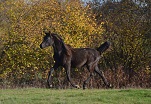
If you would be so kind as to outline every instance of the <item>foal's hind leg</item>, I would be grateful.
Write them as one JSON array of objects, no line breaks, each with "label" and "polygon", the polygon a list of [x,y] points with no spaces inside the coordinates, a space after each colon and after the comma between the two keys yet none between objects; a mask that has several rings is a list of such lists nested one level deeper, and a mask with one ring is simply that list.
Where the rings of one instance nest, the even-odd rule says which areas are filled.
[{"label": "foal's hind leg", "polygon": [[88,71],[90,72],[90,76],[84,81],[83,85],[83,89],[86,89],[86,85],[92,77],[93,75],[92,68],[93,70],[92,65],[88,65],[90,66],[87,66]]},{"label": "foal's hind leg", "polygon": [[94,71],[98,74],[99,74],[99,75],[102,79],[104,83],[107,87],[111,88],[111,84],[109,84],[104,76],[103,72],[99,70],[98,66],[96,66]]},{"label": "foal's hind leg", "polygon": [[91,72],[90,75],[84,82],[83,85],[83,89],[86,89],[86,85],[89,81],[93,75]]}]

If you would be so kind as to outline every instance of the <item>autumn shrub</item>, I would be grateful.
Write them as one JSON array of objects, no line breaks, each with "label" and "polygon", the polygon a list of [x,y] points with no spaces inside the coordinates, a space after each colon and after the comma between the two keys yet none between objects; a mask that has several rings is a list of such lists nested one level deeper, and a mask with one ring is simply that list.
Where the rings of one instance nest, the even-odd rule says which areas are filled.
[{"label": "autumn shrub", "polygon": [[[86,47],[92,45],[92,41],[91,37],[96,40],[98,40],[100,45],[102,40],[101,35],[103,31],[101,25],[97,25],[93,15],[90,10],[89,6],[83,6],[82,2],[78,0],[70,1],[60,1],[54,0],[36,1],[28,2],[28,3],[23,0],[14,1],[10,0],[1,2],[0,6],[1,14],[1,19],[3,19],[0,25],[3,28],[1,36],[2,41],[3,45],[1,54],[0,65],[0,77],[1,83],[5,85],[6,82],[11,85],[12,84],[19,86],[25,86],[27,85],[34,86],[38,85],[38,80],[41,85],[44,86],[47,78],[47,73],[54,63],[52,58],[53,52],[51,48],[48,48],[42,51],[39,47],[40,42],[42,42],[42,38],[44,35],[44,31],[50,31],[58,34],[64,39],[65,43],[72,45],[74,47]],[[64,72],[63,70],[59,76],[64,76]],[[57,84],[57,79],[53,81]],[[89,13],[86,12],[89,11]],[[92,46],[95,47],[97,46]]]},{"label": "autumn shrub", "polygon": [[[50,47],[43,50],[39,49],[39,45],[42,41],[42,37],[44,36],[44,31],[50,31],[59,34],[63,39],[65,43],[69,44],[73,47],[87,47],[96,48],[105,41],[110,41],[111,45],[110,49],[101,55],[101,59],[99,64],[100,70],[104,71],[105,76],[110,83],[114,85],[114,88],[137,87],[151,87],[150,79],[151,67],[150,65],[151,61],[151,57],[150,18],[150,1],[144,1],[148,4],[144,8],[130,0],[123,0],[119,2],[113,2],[109,1],[100,5],[100,1],[99,4],[88,3],[88,5],[84,4],[79,0],[34,0],[30,1],[20,0],[7,0],[5,1],[0,1],[0,30],[0,77],[0,87],[13,87],[18,86],[22,87],[29,86],[33,86],[46,87],[46,81],[48,72],[53,65],[53,51]],[[59,68],[53,75],[53,86],[60,88],[66,88],[70,86],[70,85],[67,81],[65,72],[63,68]],[[82,69],[72,69],[71,77],[73,81],[77,84],[82,85],[84,80],[89,76],[88,70],[84,68]],[[105,86],[99,76],[95,75],[90,81],[87,87],[94,88],[101,88]]]},{"label": "autumn shrub", "polygon": [[102,60],[103,66],[107,68],[107,67],[114,71],[118,70],[118,68],[122,66],[122,70],[124,70],[125,74],[129,74],[128,75],[129,82],[131,82],[132,77],[136,75],[134,74],[141,71],[145,72],[141,69],[146,69],[147,66],[149,70],[150,73],[151,71],[150,63],[151,61],[151,49],[150,44],[151,46],[150,30],[150,16],[149,18],[150,12],[150,1],[144,2],[140,2],[140,4],[134,1],[130,0],[122,0],[118,2],[112,1],[110,0],[106,2],[101,4],[97,2],[102,0],[97,0],[98,1],[92,3],[91,7],[96,15],[96,18],[98,23],[98,25],[100,21],[104,22],[103,28],[104,27],[105,28],[105,32],[103,37],[108,39],[111,43],[111,51],[107,53],[104,57],[105,60]]}]

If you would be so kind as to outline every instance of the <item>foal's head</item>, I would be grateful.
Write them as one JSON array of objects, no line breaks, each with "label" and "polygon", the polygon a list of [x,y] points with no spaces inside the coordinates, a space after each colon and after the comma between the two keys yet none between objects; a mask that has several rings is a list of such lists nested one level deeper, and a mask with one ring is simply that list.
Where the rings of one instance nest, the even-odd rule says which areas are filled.
[{"label": "foal's head", "polygon": [[68,55],[72,55],[71,54],[72,47],[69,45],[67,45],[65,44],[60,36],[56,34],[48,32],[49,33],[45,33],[45,37],[44,35],[43,40],[41,44],[40,43],[40,48],[42,48],[42,49],[46,47],[54,45],[55,49],[57,46],[57,49],[56,50],[60,52],[63,52]]},{"label": "foal's head", "polygon": [[45,33],[45,35],[41,44],[40,43],[40,48],[44,48],[50,46],[54,44],[54,40],[50,32],[46,32],[48,33]]}]

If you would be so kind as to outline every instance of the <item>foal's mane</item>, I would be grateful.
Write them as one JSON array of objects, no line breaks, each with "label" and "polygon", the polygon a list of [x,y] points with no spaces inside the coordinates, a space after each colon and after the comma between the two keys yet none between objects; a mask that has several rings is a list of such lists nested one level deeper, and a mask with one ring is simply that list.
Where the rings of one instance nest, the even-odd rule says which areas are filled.
[{"label": "foal's mane", "polygon": [[64,43],[63,39],[57,34],[53,33],[51,34],[53,38],[54,37],[59,41],[62,43],[62,47],[64,51],[65,51],[67,55],[71,55],[72,51],[71,53],[72,47],[69,45]]},{"label": "foal's mane", "polygon": [[54,37],[58,40],[62,42],[63,42],[63,40],[58,34],[52,33],[52,35],[51,33],[52,37]]}]

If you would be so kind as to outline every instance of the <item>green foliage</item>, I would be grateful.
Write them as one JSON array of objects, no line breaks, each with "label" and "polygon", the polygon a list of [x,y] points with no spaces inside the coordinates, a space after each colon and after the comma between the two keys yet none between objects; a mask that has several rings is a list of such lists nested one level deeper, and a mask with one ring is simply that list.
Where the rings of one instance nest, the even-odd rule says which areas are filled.
[{"label": "green foliage", "polygon": [[142,69],[146,69],[146,67],[150,65],[151,60],[151,47],[150,49],[151,42],[151,38],[147,37],[150,33],[150,23],[149,10],[150,6],[142,7],[140,5],[136,4],[132,1],[128,1],[124,0],[120,2],[112,2],[110,1],[104,4],[100,7],[100,9],[94,7],[94,13],[98,13],[96,17],[97,21],[104,21],[104,26],[106,30],[105,36],[103,37],[106,37],[111,41],[112,45],[112,51],[107,54],[105,58],[106,59],[108,64],[106,65],[108,66],[112,69],[118,69],[118,67],[122,66],[124,70],[128,70],[127,71],[131,70],[136,71]]}]

